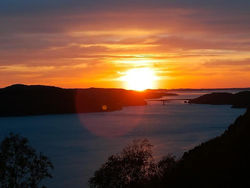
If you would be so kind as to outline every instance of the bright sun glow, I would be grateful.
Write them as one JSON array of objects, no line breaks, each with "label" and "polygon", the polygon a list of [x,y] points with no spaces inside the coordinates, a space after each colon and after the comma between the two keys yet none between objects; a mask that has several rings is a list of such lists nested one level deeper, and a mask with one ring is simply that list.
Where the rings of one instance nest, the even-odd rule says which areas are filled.
[{"label": "bright sun glow", "polygon": [[155,88],[155,84],[156,76],[154,70],[153,70],[149,68],[134,68],[136,69],[131,69],[126,72],[125,76],[122,77],[122,79],[125,83],[127,89],[135,90],[139,91],[143,91],[143,90]]}]

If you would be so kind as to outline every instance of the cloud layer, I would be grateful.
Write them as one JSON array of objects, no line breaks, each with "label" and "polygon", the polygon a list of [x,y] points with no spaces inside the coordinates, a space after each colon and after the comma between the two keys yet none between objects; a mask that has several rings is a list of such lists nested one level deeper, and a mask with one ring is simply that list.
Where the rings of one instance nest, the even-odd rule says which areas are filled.
[{"label": "cloud layer", "polygon": [[122,87],[119,78],[120,74],[134,67],[150,67],[155,70],[160,79],[159,87],[175,88],[180,87],[245,87],[250,85],[250,11],[250,1],[246,0],[213,0],[209,1],[191,0],[129,0],[125,1],[105,0],[62,0],[58,1],[52,0],[36,1],[26,0],[22,1],[16,0],[0,1],[0,87],[19,82],[30,84],[47,84],[65,87]]}]

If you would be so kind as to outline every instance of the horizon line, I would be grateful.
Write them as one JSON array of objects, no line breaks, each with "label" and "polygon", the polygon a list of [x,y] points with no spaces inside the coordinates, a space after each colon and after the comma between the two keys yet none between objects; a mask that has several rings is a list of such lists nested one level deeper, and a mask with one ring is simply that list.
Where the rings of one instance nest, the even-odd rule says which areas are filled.
[{"label": "horizon line", "polygon": [[[239,89],[245,90],[250,89],[250,86],[246,87],[229,87],[209,88],[155,88],[153,89],[149,88],[144,90],[144,91],[149,90],[241,90]],[[115,87],[85,87],[79,88],[73,87],[71,88],[61,87],[53,85],[34,84],[24,84],[18,83],[16,84],[12,84],[4,87],[0,87],[0,89],[2,89],[13,86],[17,85],[30,86],[40,86],[55,87],[65,89],[117,89],[132,90],[130,89]]]}]

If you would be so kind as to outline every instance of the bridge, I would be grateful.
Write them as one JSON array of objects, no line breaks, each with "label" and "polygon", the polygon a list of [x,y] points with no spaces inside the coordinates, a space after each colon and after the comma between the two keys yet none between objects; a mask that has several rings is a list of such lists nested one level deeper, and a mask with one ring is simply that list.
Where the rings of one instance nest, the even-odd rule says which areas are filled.
[{"label": "bridge", "polygon": [[169,102],[174,101],[178,101],[179,100],[184,101],[188,101],[191,99],[186,99],[180,98],[182,99],[150,99],[147,101],[155,101],[162,102],[163,106],[164,105]]}]

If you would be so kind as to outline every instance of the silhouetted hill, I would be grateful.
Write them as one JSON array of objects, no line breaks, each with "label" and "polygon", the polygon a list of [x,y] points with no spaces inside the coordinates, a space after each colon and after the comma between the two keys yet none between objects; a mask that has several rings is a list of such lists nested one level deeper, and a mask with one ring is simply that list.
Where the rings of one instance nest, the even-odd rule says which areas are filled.
[{"label": "silhouetted hill", "polygon": [[191,88],[186,88],[170,89],[162,89],[164,90],[176,92],[177,91],[184,91],[188,92],[199,91],[211,91],[209,92],[218,91],[233,91],[231,90],[240,91],[249,91],[250,89],[249,87],[245,88],[201,88],[197,89]]},{"label": "silhouetted hill", "polygon": [[250,168],[250,109],[244,115],[239,117],[222,135],[198,146],[184,154],[174,170],[169,176],[164,178],[160,187],[164,187],[167,185],[171,187],[205,188],[218,187],[241,187],[239,188],[250,187],[249,175],[248,172]]},{"label": "silhouetted hill", "polygon": [[83,89],[64,89],[56,87],[38,85],[34,85],[30,86],[19,84],[9,86],[0,90],[0,116],[13,116],[30,115],[53,114],[73,113],[96,112],[107,111],[120,110],[123,106],[146,105],[145,99],[152,98],[158,98],[167,94],[160,92],[149,91],[141,92],[132,91],[121,89],[101,89],[97,88]]},{"label": "silhouetted hill", "polygon": [[233,107],[249,107],[250,105],[250,91],[243,91],[235,94],[229,93],[213,93],[204,95],[194,99],[189,100],[189,103],[201,104],[205,104],[222,105],[233,105]]},{"label": "silhouetted hill", "polygon": [[190,103],[203,104],[212,104],[216,105],[229,104],[234,106],[232,107],[248,107],[248,109],[244,115],[237,118],[236,120],[222,135],[208,141],[186,152],[178,162],[174,170],[165,177],[160,180],[159,188],[167,186],[172,187],[202,188],[221,187],[225,187],[229,188],[234,187],[250,187],[250,182],[248,176],[248,171],[250,168],[250,108],[249,110],[250,102],[250,91],[244,91],[235,94],[227,93],[214,93],[205,95],[189,101]]}]

